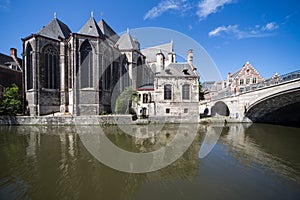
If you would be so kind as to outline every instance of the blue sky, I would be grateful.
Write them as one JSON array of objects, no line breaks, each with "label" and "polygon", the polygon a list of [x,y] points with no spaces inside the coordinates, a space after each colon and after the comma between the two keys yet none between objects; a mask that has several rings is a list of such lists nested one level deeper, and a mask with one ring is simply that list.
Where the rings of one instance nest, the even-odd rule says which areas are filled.
[{"label": "blue sky", "polygon": [[[247,60],[266,78],[271,76],[276,72],[282,74],[300,69],[300,3],[296,0],[190,0],[149,0],[143,1],[139,0],[114,0],[106,1],[92,0],[88,1],[80,0],[45,0],[41,1],[35,0],[20,1],[12,0],[0,0],[0,22],[2,28],[0,34],[1,38],[0,52],[8,54],[10,47],[16,47],[20,56],[22,49],[21,39],[36,32],[53,19],[53,13],[57,12],[57,18],[66,23],[73,32],[77,32],[90,17],[90,12],[94,11],[94,17],[98,22],[102,17],[117,32],[124,32],[127,28],[132,29],[143,27],[160,27],[174,30],[182,33],[194,39],[207,51],[217,66],[224,79],[228,72],[236,72]],[[196,66],[199,68],[204,66]]]}]

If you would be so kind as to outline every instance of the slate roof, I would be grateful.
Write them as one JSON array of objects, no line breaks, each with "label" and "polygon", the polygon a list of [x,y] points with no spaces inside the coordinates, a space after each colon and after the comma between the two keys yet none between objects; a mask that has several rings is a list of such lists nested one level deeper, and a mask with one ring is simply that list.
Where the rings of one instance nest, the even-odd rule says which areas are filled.
[{"label": "slate roof", "polygon": [[80,34],[93,36],[98,37],[103,37],[103,34],[98,25],[93,17],[91,17],[79,31],[78,33]]},{"label": "slate roof", "polygon": [[187,76],[192,77],[199,76],[196,69],[191,65],[187,63],[172,63],[165,67],[164,71],[160,72],[161,73],[156,73],[156,76],[168,76],[173,77],[171,76],[180,77]]},{"label": "slate roof", "polygon": [[102,19],[98,22],[98,25],[100,29],[105,36],[109,38],[115,42],[117,42],[119,39],[120,38],[116,32]]},{"label": "slate roof", "polygon": [[37,34],[40,35],[54,39],[56,39],[56,41],[59,37],[64,39],[68,39],[70,36],[71,31],[66,24],[65,24],[61,21],[56,18],[55,18],[51,21],[39,31],[38,32]]},{"label": "slate roof", "polygon": [[156,61],[156,55],[160,50],[162,54],[163,52],[164,57],[167,58],[169,53],[173,52],[173,42],[169,42],[171,43],[162,44],[162,45],[155,46],[141,50],[142,54],[146,56],[148,62],[152,62]]},{"label": "slate roof", "polygon": [[[10,56],[0,53],[0,66],[7,68],[8,68],[8,65],[11,64],[18,65],[11,56]],[[22,63],[22,59],[18,58],[17,58],[19,63]]]},{"label": "slate roof", "polygon": [[127,30],[127,32],[123,34],[117,42],[116,45],[120,50],[130,50],[128,49],[133,50],[131,49],[139,50],[139,46],[137,42],[133,39],[129,32]]}]

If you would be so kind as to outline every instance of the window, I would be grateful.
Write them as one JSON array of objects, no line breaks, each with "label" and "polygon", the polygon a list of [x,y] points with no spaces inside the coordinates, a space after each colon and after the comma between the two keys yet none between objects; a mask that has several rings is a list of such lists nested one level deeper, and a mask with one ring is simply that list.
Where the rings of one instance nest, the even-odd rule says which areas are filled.
[{"label": "window", "polygon": [[81,88],[93,87],[93,55],[92,48],[89,42],[86,40],[82,45],[80,50],[81,66],[80,70],[81,80]]},{"label": "window", "polygon": [[252,81],[253,84],[257,83],[257,79],[255,78],[253,78]]},{"label": "window", "polygon": [[33,75],[32,56],[33,52],[32,48],[30,44],[28,44],[26,50],[26,77],[27,81],[26,79],[27,90],[32,89],[33,87]]},{"label": "window", "polygon": [[43,84],[44,88],[53,89],[58,89],[59,87],[59,70],[60,72],[58,65],[58,54],[56,50],[51,46],[49,45],[43,52],[44,64],[45,68],[44,71]]},{"label": "window", "polygon": [[164,100],[171,100],[172,89],[172,85],[168,84],[167,83],[164,87]]},{"label": "window", "polygon": [[243,85],[244,83],[244,79],[240,79],[240,85]]},{"label": "window", "polygon": [[250,78],[247,78],[246,80],[246,84],[249,84],[250,82]]},{"label": "window", "polygon": [[170,112],[170,108],[166,108],[166,113],[169,114]]},{"label": "window", "polygon": [[188,113],[188,108],[184,108],[184,113]]},{"label": "window", "polygon": [[148,94],[143,94],[143,103],[148,103]]},{"label": "window", "polygon": [[190,98],[190,85],[188,84],[184,84],[182,87],[182,99],[185,100],[189,100]]}]

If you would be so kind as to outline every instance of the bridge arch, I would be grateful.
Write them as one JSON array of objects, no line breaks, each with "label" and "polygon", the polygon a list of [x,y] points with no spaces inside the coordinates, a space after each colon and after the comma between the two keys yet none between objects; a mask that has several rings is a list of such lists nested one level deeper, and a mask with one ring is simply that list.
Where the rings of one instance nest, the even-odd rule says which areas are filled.
[{"label": "bridge arch", "polygon": [[300,88],[296,88],[287,90],[272,94],[273,95],[266,96],[253,102],[245,111],[245,116],[249,118],[252,122],[273,123],[296,123],[300,122]]},{"label": "bridge arch", "polygon": [[224,116],[229,116],[230,114],[230,112],[228,106],[222,101],[217,101],[211,108],[211,115],[214,116],[217,114]]}]

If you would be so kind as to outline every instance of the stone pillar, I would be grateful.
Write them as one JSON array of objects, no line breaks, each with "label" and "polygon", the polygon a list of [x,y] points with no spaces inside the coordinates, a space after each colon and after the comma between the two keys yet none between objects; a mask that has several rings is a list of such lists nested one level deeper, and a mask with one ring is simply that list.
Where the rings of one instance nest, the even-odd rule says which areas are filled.
[{"label": "stone pillar", "polygon": [[65,65],[66,61],[65,50],[65,46],[64,42],[60,42],[60,50],[59,59],[60,77],[60,111],[61,113],[65,113],[67,109],[66,106],[66,88],[67,88],[65,84],[66,84],[66,76],[65,72],[67,71],[66,68],[67,66]]}]

